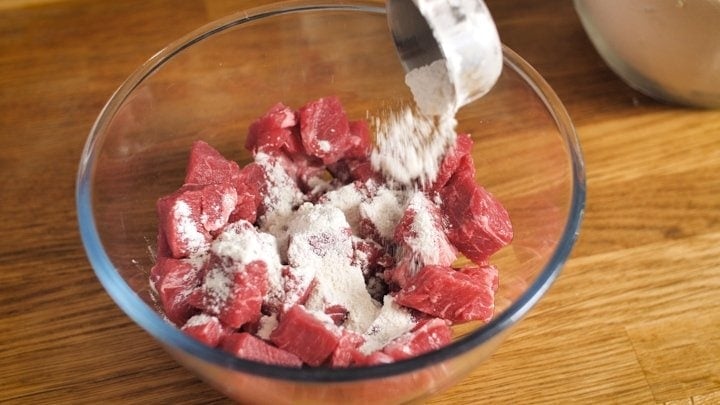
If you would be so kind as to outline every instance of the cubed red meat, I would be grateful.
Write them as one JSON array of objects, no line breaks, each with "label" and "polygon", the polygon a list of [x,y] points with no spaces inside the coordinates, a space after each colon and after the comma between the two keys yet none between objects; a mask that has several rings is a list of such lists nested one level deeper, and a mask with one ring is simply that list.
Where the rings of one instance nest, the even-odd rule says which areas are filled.
[{"label": "cubed red meat", "polygon": [[269,288],[266,264],[258,259],[245,265],[234,263],[226,264],[219,258],[214,260],[205,275],[202,287],[202,307],[205,312],[217,316],[224,325],[233,328],[239,328],[247,323],[257,322],[262,315],[261,311],[263,300]]},{"label": "cubed red meat", "polygon": [[206,186],[201,190],[202,194],[201,204],[202,202],[200,221],[205,230],[212,233],[221,229],[227,224],[231,213],[235,210],[238,199],[235,187],[229,184],[212,184]]},{"label": "cubed red meat", "polygon": [[[193,184],[208,185],[212,184],[223,185],[232,185],[235,189],[235,204],[228,221],[234,222],[240,219],[245,219],[252,223],[256,218],[257,209],[261,201],[264,182],[264,175],[262,169],[256,164],[250,164],[241,169],[236,162],[227,159],[211,146],[203,141],[195,141],[192,146],[185,180],[185,184]],[[221,226],[211,224],[212,230],[220,229]],[[229,203],[228,198],[224,202]]]},{"label": "cubed red meat", "polygon": [[465,273],[446,266],[425,266],[397,293],[396,302],[401,305],[438,317],[454,322],[462,322],[474,320],[488,321],[493,315],[494,307],[494,292],[491,285],[486,284],[484,275],[480,277],[473,272]]},{"label": "cubed red meat", "polygon": [[263,197],[266,191],[265,175],[261,166],[256,163],[251,163],[243,167],[235,183],[235,187],[237,191],[237,203],[235,208],[229,218],[229,222],[235,222],[242,219],[251,223],[255,222],[258,215],[258,210],[261,205]]},{"label": "cubed red meat", "polygon": [[468,134],[458,134],[456,144],[444,156],[435,179],[426,189],[432,193],[440,190],[450,179],[456,173],[468,173],[475,176],[475,167],[471,153],[473,142],[471,138]]},{"label": "cubed red meat", "polygon": [[234,333],[224,338],[221,344],[222,349],[240,358],[263,363],[268,364],[298,368],[302,366],[302,360],[293,354],[271,345],[259,338],[245,332]]},{"label": "cubed red meat", "polygon": [[360,334],[344,329],[337,345],[330,358],[330,367],[347,367],[353,364],[356,358],[362,356],[358,348],[364,343],[364,338]]},{"label": "cubed red meat", "polygon": [[443,347],[450,343],[452,338],[452,331],[448,323],[444,320],[436,318],[423,324],[414,330],[405,334],[394,340],[384,347],[382,352],[389,356],[395,361],[417,356]]},{"label": "cubed red meat", "polygon": [[240,172],[240,168],[236,162],[227,159],[223,156],[215,149],[204,141],[196,141],[192,144],[188,164],[186,171],[185,184],[197,184],[201,185],[216,184],[234,184]]},{"label": "cubed red meat", "polygon": [[158,296],[160,303],[167,318],[176,325],[182,325],[193,315],[198,312],[189,302],[189,298],[193,291],[199,287],[200,283],[200,270],[188,261],[169,258],[158,258],[157,262],[151,271],[151,280],[155,280],[153,286]]},{"label": "cubed red meat", "polygon": [[217,347],[222,339],[229,334],[228,330],[224,328],[217,317],[211,316],[204,314],[193,315],[182,327],[181,330],[187,334],[211,347]]},{"label": "cubed red meat", "polygon": [[320,158],[327,165],[338,161],[343,157],[348,149],[353,148],[355,142],[350,131],[350,125],[345,112],[339,100],[335,97],[326,97],[308,103],[299,109],[300,133],[303,145],[306,152],[311,155]]},{"label": "cubed red meat", "polygon": [[206,185],[186,184],[175,192],[158,200],[157,208],[161,231],[164,235],[164,240],[173,258],[184,258],[207,250],[209,243],[212,239],[211,232],[218,230],[226,224],[237,202],[237,193],[232,185],[224,184],[210,184]]},{"label": "cubed red meat", "polygon": [[486,263],[489,257],[501,248],[509,244],[513,237],[513,231],[508,213],[500,202],[486,190],[475,182],[474,178],[468,171],[453,176],[446,186],[441,190],[440,194],[443,202],[442,209],[449,222],[448,238],[453,245],[469,259],[478,264]]},{"label": "cubed red meat", "polygon": [[251,124],[249,128],[245,144],[245,148],[254,154],[260,151],[271,154],[282,153],[296,153],[302,151],[302,145],[297,132],[293,130],[297,123],[297,118],[293,110],[281,103],[278,103],[270,108],[263,116]]},{"label": "cubed red meat", "polygon": [[318,366],[324,363],[337,347],[341,334],[335,325],[324,322],[300,305],[295,305],[282,316],[277,327],[270,336],[270,340],[278,347],[296,355],[310,366]]},{"label": "cubed red meat", "polygon": [[349,122],[350,140],[350,146],[346,151],[343,158],[350,159],[367,159],[371,150],[371,136],[369,126],[365,120],[358,120]]},{"label": "cubed red meat", "polygon": [[207,186],[195,185],[185,185],[175,192],[167,196],[160,198],[157,202],[157,208],[160,230],[164,235],[164,239],[173,258],[183,258],[207,250],[208,245],[212,238],[210,234],[202,224],[202,189]]},{"label": "cubed red meat", "polygon": [[493,293],[497,291],[499,287],[499,272],[496,266],[490,264],[479,266],[467,266],[459,270],[475,279],[478,284],[490,289]]}]

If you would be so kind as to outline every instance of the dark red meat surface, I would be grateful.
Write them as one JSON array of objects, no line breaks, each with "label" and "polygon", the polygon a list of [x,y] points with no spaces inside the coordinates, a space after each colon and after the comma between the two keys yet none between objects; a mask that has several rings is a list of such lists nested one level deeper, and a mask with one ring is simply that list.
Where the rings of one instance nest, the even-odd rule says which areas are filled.
[{"label": "dark red meat surface", "polygon": [[474,177],[467,171],[454,176],[440,192],[443,202],[442,209],[449,222],[448,238],[458,250],[475,263],[480,264],[486,263],[489,257],[494,253],[511,242],[513,235],[513,231],[508,213],[500,202],[486,190],[475,182]]},{"label": "dark red meat surface", "polygon": [[439,191],[450,179],[455,173],[468,173],[475,176],[475,169],[471,153],[473,141],[469,135],[465,134],[458,134],[455,146],[449,150],[443,158],[436,178],[427,189],[431,192]]},{"label": "dark red meat surface", "polygon": [[[218,318],[210,316],[199,315],[198,318],[193,317],[189,319],[189,322],[182,326],[181,330],[187,334],[211,347],[217,347],[222,339],[229,333],[220,322]],[[201,318],[202,322],[196,320]]]},{"label": "dark red meat surface", "polygon": [[452,337],[452,331],[447,321],[436,318],[426,322],[414,330],[405,334],[394,340],[384,347],[382,351],[389,356],[395,361],[405,359],[438,349],[449,344]]},{"label": "dark red meat surface", "polygon": [[234,184],[240,172],[240,168],[236,162],[227,159],[223,156],[215,149],[204,141],[195,141],[192,145],[184,183],[204,185],[213,184]]},{"label": "dark red meat surface", "polygon": [[292,130],[297,125],[297,118],[293,110],[281,103],[278,103],[272,107],[260,118],[251,124],[249,128],[245,144],[245,148],[249,150],[254,154],[260,151],[267,153],[279,153],[283,152],[292,154],[302,151],[302,146],[298,134]]},{"label": "dark red meat surface", "polygon": [[169,258],[159,258],[157,262],[151,271],[151,278],[154,282],[153,286],[157,292],[160,303],[166,316],[170,321],[179,326],[183,324],[198,311],[190,304],[189,298],[192,293],[200,284],[200,271],[187,261]]},{"label": "dark red meat surface", "polygon": [[261,311],[263,300],[268,290],[267,268],[264,262],[258,260],[244,265],[232,263],[228,264],[223,263],[222,259],[215,260],[211,269],[206,272],[203,287],[202,307],[204,312],[215,315],[227,326],[233,328],[238,328],[247,323],[257,322],[262,315]]},{"label": "dark red meat surface", "polygon": [[[425,266],[397,293],[396,302],[401,305],[412,308],[430,315],[456,322],[464,322],[474,320],[480,320],[487,321],[492,317],[494,309],[494,294],[493,283],[488,284],[486,279],[492,279],[493,275],[486,275],[478,270],[466,273],[444,266]],[[496,268],[487,265],[486,271],[496,274]]]},{"label": "dark red meat surface", "polygon": [[266,185],[264,171],[257,163],[251,163],[242,168],[235,184],[237,195],[237,203],[235,208],[229,218],[229,222],[235,222],[242,219],[251,223],[255,222],[258,214],[258,210],[262,202],[263,196],[266,192]]},{"label": "dark red meat surface", "polygon": [[326,97],[308,103],[299,109],[300,121],[300,134],[305,151],[310,155],[320,158],[326,164],[334,163],[344,157],[347,151],[359,143],[358,138],[353,136],[350,131],[350,125],[345,112],[339,100],[335,97]]},{"label": "dark red meat surface", "polygon": [[317,318],[300,305],[295,305],[283,315],[277,327],[270,336],[270,340],[278,347],[296,355],[310,366],[318,366],[324,363],[337,347],[341,334],[337,328],[322,321]]},{"label": "dark red meat surface", "polygon": [[330,358],[330,367],[347,367],[354,363],[358,357],[363,356],[359,351],[359,347],[364,343],[364,339],[361,335],[351,331],[345,330],[342,334],[338,341],[338,345],[334,350]]},{"label": "dark red meat surface", "polygon": [[293,354],[272,345],[248,333],[242,332],[232,334],[223,339],[221,346],[224,350],[238,357],[248,360],[269,364],[298,368],[302,366],[302,360]]}]

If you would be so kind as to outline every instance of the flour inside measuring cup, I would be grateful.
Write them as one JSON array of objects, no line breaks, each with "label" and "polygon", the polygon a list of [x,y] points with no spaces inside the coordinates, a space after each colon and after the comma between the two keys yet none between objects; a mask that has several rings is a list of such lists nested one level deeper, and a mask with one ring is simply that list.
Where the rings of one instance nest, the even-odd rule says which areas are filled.
[{"label": "flour inside measuring cup", "polygon": [[375,118],[376,146],[371,155],[371,161],[374,168],[398,183],[408,185],[417,182],[421,184],[431,183],[437,176],[443,155],[455,144],[457,123],[455,116],[458,107],[455,100],[455,91],[448,74],[445,59],[439,59],[432,63],[412,70],[406,74],[405,81],[414,96],[415,106],[404,106],[399,110],[388,112],[385,117]]}]

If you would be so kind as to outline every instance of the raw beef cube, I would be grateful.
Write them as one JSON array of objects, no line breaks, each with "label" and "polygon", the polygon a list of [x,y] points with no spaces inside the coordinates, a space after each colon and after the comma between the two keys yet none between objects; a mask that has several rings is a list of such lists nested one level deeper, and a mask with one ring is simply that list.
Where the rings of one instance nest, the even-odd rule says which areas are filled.
[{"label": "raw beef cube", "polygon": [[201,201],[202,205],[201,209],[200,222],[206,230],[212,233],[224,227],[228,222],[231,213],[235,210],[238,199],[236,190],[231,184],[212,184],[202,188],[201,192],[202,197]]},{"label": "raw beef cube", "polygon": [[240,358],[263,363],[298,368],[302,366],[302,361],[296,356],[286,351],[273,346],[258,338],[248,333],[243,332],[232,334],[223,339],[221,346],[224,350]]},{"label": "raw beef cube", "polygon": [[234,183],[237,191],[237,204],[230,216],[229,222],[236,222],[242,219],[254,224],[257,217],[259,208],[262,202],[263,197],[266,188],[265,183],[265,175],[261,166],[256,163],[250,163],[241,170],[236,182]]},{"label": "raw beef cube", "polygon": [[455,146],[445,154],[442,161],[436,178],[432,184],[426,189],[431,192],[438,191],[449,181],[453,174],[461,172],[465,172],[470,173],[473,177],[475,174],[475,168],[471,153],[473,141],[469,135],[465,134],[459,134],[457,138]]},{"label": "raw beef cube", "polygon": [[341,334],[335,325],[330,322],[324,322],[300,305],[296,305],[283,315],[277,327],[270,336],[270,340],[278,347],[296,355],[310,366],[319,366],[330,356],[338,345]]},{"label": "raw beef cube", "polygon": [[297,133],[292,130],[297,123],[297,118],[294,111],[280,102],[272,107],[260,118],[250,125],[245,144],[245,148],[254,154],[260,151],[267,153],[281,152],[296,153],[302,151],[302,145]]},{"label": "raw beef cube", "polygon": [[234,184],[240,172],[240,168],[236,162],[229,160],[224,157],[215,149],[204,141],[195,141],[192,145],[188,165],[186,171],[185,184],[198,184],[202,185],[215,184]]},{"label": "raw beef cube", "polygon": [[347,150],[344,156],[345,158],[367,159],[370,153],[371,147],[371,138],[369,126],[365,120],[358,120],[349,122],[350,140],[350,146]]},{"label": "raw beef cube", "polygon": [[397,293],[396,300],[398,304],[435,316],[454,322],[463,322],[473,320],[487,321],[492,317],[494,309],[494,290],[471,273],[466,273],[444,266],[425,266]]},{"label": "raw beef cube", "polygon": [[259,260],[253,261],[245,265],[233,263],[227,264],[222,263],[222,259],[215,258],[205,275],[202,287],[203,296],[202,307],[205,312],[217,316],[224,325],[233,328],[239,328],[247,323],[257,322],[262,315],[261,311],[263,300],[268,290],[268,278],[266,264]]},{"label": "raw beef cube", "polygon": [[305,151],[310,155],[320,158],[327,165],[338,161],[344,156],[347,150],[353,147],[353,141],[350,131],[350,126],[345,112],[339,100],[335,97],[326,97],[308,103],[299,109],[300,121],[300,134]]},{"label": "raw beef cube", "polygon": [[337,345],[330,358],[330,367],[347,367],[354,363],[355,359],[362,355],[358,349],[364,343],[364,339],[360,334],[344,329]]},{"label": "raw beef cube", "polygon": [[202,189],[206,186],[194,185],[185,185],[175,192],[158,200],[157,205],[158,216],[160,224],[160,231],[164,234],[166,243],[173,258],[183,258],[207,250],[208,245],[212,238],[210,234],[203,225],[202,216]]},{"label": "raw beef cube", "polygon": [[395,361],[405,359],[438,349],[450,343],[452,336],[452,330],[446,321],[435,318],[412,331],[396,339],[383,348],[383,352],[388,355]]},{"label": "raw beef cube", "polygon": [[445,233],[441,210],[421,192],[417,191],[412,196],[395,230],[394,237],[395,241],[403,244],[403,249],[407,249],[414,253],[422,264],[448,266],[452,264],[457,258],[457,251],[450,243]]},{"label": "raw beef cube", "polygon": [[182,258],[206,251],[212,238],[210,232],[218,230],[226,224],[237,202],[237,193],[231,185],[223,184],[216,184],[202,185],[188,184],[173,193],[158,200],[157,207],[161,230],[168,248],[173,258]]},{"label": "raw beef cube", "polygon": [[192,317],[182,326],[181,330],[187,334],[211,347],[217,347],[221,341],[228,333],[222,325],[217,317],[206,315],[208,314],[199,314]]},{"label": "raw beef cube", "polygon": [[[187,184],[200,184],[204,185],[215,184],[221,184],[232,185],[235,189],[236,199],[229,221],[234,222],[240,219],[244,219],[250,222],[255,222],[257,208],[260,203],[262,191],[261,187],[264,183],[264,175],[261,168],[256,164],[250,164],[241,170],[235,161],[226,160],[219,152],[203,141],[196,141],[193,145],[190,156],[185,182]],[[219,229],[220,225],[211,226],[211,231]]]},{"label": "raw beef cube", "polygon": [[488,264],[489,265],[477,266],[468,266],[461,269],[461,271],[476,280],[476,282],[485,287],[490,289],[493,293],[497,291],[499,286],[499,273],[496,266]]},{"label": "raw beef cube", "polygon": [[151,271],[152,276],[155,280],[153,287],[157,293],[164,312],[167,318],[176,325],[182,325],[198,311],[189,303],[189,297],[193,291],[200,285],[200,270],[194,266],[188,261],[169,258],[160,258]]},{"label": "raw beef cube", "polygon": [[499,201],[487,191],[476,183],[471,173],[463,172],[453,176],[446,186],[440,192],[443,203],[442,208],[449,221],[448,238],[453,245],[468,258],[478,264],[485,263],[491,255],[511,242],[513,235],[512,227],[508,213]]}]

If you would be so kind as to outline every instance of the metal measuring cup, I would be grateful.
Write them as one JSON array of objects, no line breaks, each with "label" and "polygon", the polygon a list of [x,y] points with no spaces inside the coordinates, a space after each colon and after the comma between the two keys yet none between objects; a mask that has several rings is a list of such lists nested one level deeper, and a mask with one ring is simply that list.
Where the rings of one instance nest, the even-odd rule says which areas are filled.
[{"label": "metal measuring cup", "polygon": [[403,66],[407,72],[430,64],[441,59],[445,59],[449,78],[454,89],[456,106],[458,108],[485,95],[494,85],[501,74],[503,62],[502,47],[496,27],[488,9],[482,0],[387,0],[386,8],[389,27]]}]

